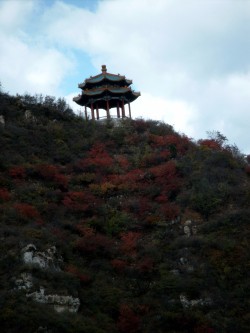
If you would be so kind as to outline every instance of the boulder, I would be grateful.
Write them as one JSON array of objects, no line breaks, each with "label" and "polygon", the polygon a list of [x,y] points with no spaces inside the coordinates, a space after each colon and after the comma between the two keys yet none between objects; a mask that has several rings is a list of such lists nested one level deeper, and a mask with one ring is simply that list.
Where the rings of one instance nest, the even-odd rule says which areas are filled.
[{"label": "boulder", "polygon": [[16,286],[16,288],[14,289],[21,290],[30,290],[33,285],[32,279],[32,275],[29,273],[24,273],[26,272],[22,273],[21,273],[19,278],[14,278],[14,283]]},{"label": "boulder", "polygon": [[62,257],[57,255],[56,247],[54,245],[43,252],[37,250],[36,246],[33,244],[29,244],[24,248],[22,249],[23,259],[24,263],[26,264],[35,265],[39,267],[44,270],[47,269],[60,270],[59,264],[63,261]]},{"label": "boulder", "polygon": [[65,311],[73,313],[78,311],[80,305],[80,301],[79,298],[75,298],[71,296],[64,296],[55,294],[47,295],[45,293],[45,289],[42,287],[40,287],[40,291],[38,291],[28,294],[26,294],[27,297],[33,299],[35,302],[47,304],[53,306],[54,310],[60,313]]},{"label": "boulder", "polygon": [[188,221],[185,221],[183,227],[183,231],[186,237],[188,237],[188,238],[192,236],[192,235],[196,235],[198,230],[196,223],[190,220],[186,220]]},{"label": "boulder", "polygon": [[28,121],[32,122],[36,122],[37,119],[36,118],[32,113],[30,110],[26,110],[24,114],[25,119]]},{"label": "boulder", "polygon": [[183,294],[181,294],[180,297],[180,301],[183,307],[184,308],[188,308],[196,306],[207,306],[212,304],[212,300],[209,298],[201,299],[203,298],[199,299],[188,300],[188,298]]},{"label": "boulder", "polygon": [[0,123],[3,127],[5,124],[5,119],[3,115],[0,115]]}]

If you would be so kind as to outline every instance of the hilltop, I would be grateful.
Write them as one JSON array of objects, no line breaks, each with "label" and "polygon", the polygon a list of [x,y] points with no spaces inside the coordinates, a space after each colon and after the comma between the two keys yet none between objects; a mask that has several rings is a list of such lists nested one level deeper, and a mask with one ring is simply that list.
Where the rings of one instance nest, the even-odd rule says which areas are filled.
[{"label": "hilltop", "polygon": [[250,289],[248,275],[249,266],[250,178],[250,158],[245,156],[219,132],[210,133],[209,138],[196,141],[175,131],[173,127],[163,122],[125,119],[118,122],[110,120],[105,122],[87,121],[74,114],[63,99],[58,99],[48,96],[14,96],[0,92],[0,142],[1,148],[0,171],[0,227],[1,247],[0,258],[1,272],[0,281],[1,305],[0,320],[2,332],[9,333],[61,333],[65,332],[110,333],[194,332],[199,333],[228,332],[247,332],[249,328],[249,305],[247,294]]}]

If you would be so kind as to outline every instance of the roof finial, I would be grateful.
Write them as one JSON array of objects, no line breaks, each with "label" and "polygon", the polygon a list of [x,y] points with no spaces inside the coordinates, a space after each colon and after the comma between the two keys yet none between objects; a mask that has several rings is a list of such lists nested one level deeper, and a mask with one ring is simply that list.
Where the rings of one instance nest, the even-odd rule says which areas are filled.
[{"label": "roof finial", "polygon": [[106,65],[102,65],[102,73],[104,73],[104,75],[107,71]]}]

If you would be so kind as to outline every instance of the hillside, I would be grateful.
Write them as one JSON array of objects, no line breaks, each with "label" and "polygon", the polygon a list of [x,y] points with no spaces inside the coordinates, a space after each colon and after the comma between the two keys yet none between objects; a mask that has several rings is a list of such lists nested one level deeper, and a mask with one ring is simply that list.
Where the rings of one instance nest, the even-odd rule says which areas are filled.
[{"label": "hillside", "polygon": [[63,99],[58,100],[48,96],[13,96],[0,92],[0,214],[1,218],[0,233],[1,240],[0,263],[0,322],[1,332],[10,333],[76,333],[153,333],[193,332],[198,333],[249,332],[249,275],[250,169],[250,158],[246,158],[218,132],[210,133],[209,138],[196,142],[184,135],[177,133],[171,126],[158,121],[130,120],[98,122],[84,120],[69,109]]}]

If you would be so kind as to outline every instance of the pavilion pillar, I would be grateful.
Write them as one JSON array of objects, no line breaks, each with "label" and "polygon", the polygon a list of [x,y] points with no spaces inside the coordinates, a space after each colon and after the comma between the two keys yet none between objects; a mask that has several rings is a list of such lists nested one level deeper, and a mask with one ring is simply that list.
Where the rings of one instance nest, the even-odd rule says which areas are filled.
[{"label": "pavilion pillar", "polygon": [[87,120],[88,119],[87,114],[87,108],[85,104],[84,114],[85,112],[85,119]]},{"label": "pavilion pillar", "polygon": [[117,118],[120,118],[120,108],[119,101],[117,101]]},{"label": "pavilion pillar", "polygon": [[96,104],[96,112],[97,120],[99,120],[99,111],[98,104]]},{"label": "pavilion pillar", "polygon": [[91,114],[92,120],[95,120],[94,109],[93,103],[91,103]]},{"label": "pavilion pillar", "polygon": [[107,118],[110,118],[110,114],[109,105],[109,101],[108,99],[106,104],[107,112]]},{"label": "pavilion pillar", "polygon": [[130,103],[128,103],[129,113],[129,117],[131,120],[131,108]]},{"label": "pavilion pillar", "polygon": [[122,118],[125,118],[125,110],[124,103],[124,99],[122,99]]}]

